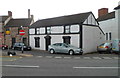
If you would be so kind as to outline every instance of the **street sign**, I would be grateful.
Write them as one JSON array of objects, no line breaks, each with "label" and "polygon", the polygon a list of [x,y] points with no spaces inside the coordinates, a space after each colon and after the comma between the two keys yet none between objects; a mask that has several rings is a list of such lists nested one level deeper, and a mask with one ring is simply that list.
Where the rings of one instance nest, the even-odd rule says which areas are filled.
[{"label": "street sign", "polygon": [[8,36],[10,33],[10,31],[7,30],[6,33]]},{"label": "street sign", "polygon": [[25,31],[24,30],[20,30],[19,33],[19,35],[25,35]]}]

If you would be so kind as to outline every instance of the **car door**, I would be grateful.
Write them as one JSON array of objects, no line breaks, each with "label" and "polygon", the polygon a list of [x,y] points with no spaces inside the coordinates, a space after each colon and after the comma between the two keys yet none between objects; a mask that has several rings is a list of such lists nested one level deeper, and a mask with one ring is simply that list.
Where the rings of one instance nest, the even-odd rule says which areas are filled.
[{"label": "car door", "polygon": [[68,46],[66,44],[62,44],[61,48],[61,52],[66,53],[68,53]]}]

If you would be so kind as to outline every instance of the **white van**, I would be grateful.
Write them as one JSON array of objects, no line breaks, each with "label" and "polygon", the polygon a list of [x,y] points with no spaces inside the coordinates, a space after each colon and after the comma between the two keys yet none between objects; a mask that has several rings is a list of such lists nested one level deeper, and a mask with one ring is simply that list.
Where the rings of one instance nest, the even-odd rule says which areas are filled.
[{"label": "white van", "polygon": [[115,52],[120,52],[120,39],[115,39],[117,40],[113,40],[112,43],[112,51]]}]

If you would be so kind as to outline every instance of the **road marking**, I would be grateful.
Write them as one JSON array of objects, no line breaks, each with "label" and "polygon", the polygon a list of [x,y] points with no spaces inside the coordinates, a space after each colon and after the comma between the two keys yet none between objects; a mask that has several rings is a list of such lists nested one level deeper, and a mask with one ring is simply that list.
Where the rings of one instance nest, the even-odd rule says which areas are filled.
[{"label": "road marking", "polygon": [[74,59],[80,59],[80,57],[74,57]]},{"label": "road marking", "polygon": [[116,69],[120,68],[120,67],[72,67],[75,69]]},{"label": "road marking", "polygon": [[46,58],[52,58],[52,56],[46,56]]},{"label": "road marking", "polygon": [[38,56],[36,57],[42,58],[44,56]]},{"label": "road marking", "polygon": [[103,58],[97,57],[91,57],[94,59],[101,59]]},{"label": "road marking", "polygon": [[113,58],[107,57],[101,57],[104,59],[111,59]]},{"label": "road marking", "polygon": [[83,59],[92,59],[89,57],[83,57]]},{"label": "road marking", "polygon": [[66,59],[70,59],[72,57],[63,57]]},{"label": "road marking", "polygon": [[113,59],[119,59],[119,57],[113,57]]},{"label": "road marking", "polygon": [[63,57],[53,57],[59,59]]},{"label": "road marking", "polygon": [[39,66],[31,66],[19,65],[1,65],[4,67],[19,67],[23,68],[21,67],[26,68],[39,68]]}]

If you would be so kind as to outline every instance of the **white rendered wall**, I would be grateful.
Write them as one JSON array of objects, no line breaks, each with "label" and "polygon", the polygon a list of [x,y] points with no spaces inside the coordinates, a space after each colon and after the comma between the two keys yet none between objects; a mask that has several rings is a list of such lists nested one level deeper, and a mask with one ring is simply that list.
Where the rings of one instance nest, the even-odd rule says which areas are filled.
[{"label": "white rendered wall", "polygon": [[[45,38],[43,38],[47,35],[30,35],[30,45],[32,48],[33,49],[45,50],[45,45],[46,47],[45,42]],[[70,43],[75,46],[78,47],[79,47],[79,34],[75,34],[71,35],[48,35],[51,36],[51,44],[58,43],[63,43],[63,36],[70,36],[71,38],[71,42]],[[38,48],[35,47],[35,41],[34,37],[40,37],[40,47]]]},{"label": "white rendered wall", "polygon": [[[98,23],[101,25],[99,25],[104,32],[104,33],[108,33],[111,32],[112,34],[112,40],[117,39],[118,39],[118,26],[117,19],[115,18],[111,19],[104,21]],[[109,39],[109,38],[108,37],[108,39]],[[108,42],[109,42],[109,41],[108,40]]]},{"label": "white rendered wall", "polygon": [[[97,50],[97,46],[104,42],[104,36],[100,29],[98,28],[100,27],[87,26],[83,26],[83,49],[84,53],[92,52],[96,52]],[[100,33],[101,33],[101,34],[100,35]]]},{"label": "white rendered wall", "polygon": [[87,24],[98,25],[98,24],[95,19],[93,15],[91,13],[88,18],[85,20],[83,24]]},{"label": "white rendered wall", "polygon": [[[118,9],[118,39],[120,39],[120,9]],[[118,4],[119,6],[120,4],[120,0]]]}]

